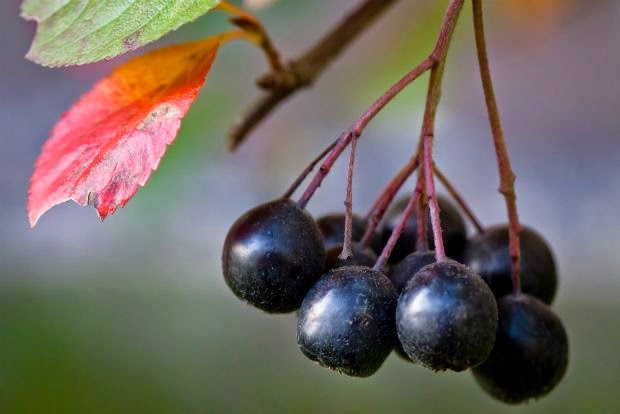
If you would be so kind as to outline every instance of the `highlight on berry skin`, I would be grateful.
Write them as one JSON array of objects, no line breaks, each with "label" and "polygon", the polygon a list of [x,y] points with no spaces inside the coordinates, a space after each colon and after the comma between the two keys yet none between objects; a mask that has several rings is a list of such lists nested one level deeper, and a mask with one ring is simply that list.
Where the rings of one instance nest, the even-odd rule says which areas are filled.
[{"label": "highlight on berry skin", "polygon": [[239,218],[228,232],[222,254],[222,265],[226,283],[239,298],[258,308],[270,313],[282,313],[291,312],[299,308],[306,292],[323,272],[325,263],[325,253],[322,238],[317,225],[310,215],[288,199],[278,199],[253,208]]}]

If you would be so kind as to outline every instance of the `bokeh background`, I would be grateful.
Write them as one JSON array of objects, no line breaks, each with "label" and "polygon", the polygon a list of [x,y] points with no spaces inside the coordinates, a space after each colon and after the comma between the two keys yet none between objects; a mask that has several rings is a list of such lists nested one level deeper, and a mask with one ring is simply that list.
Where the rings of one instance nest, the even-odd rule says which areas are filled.
[{"label": "bokeh background", "polygon": [[[181,132],[147,185],[121,210],[101,224],[94,210],[68,203],[48,211],[33,231],[28,226],[24,205],[32,165],[54,122],[71,103],[127,56],[82,67],[48,70],[23,59],[35,27],[19,18],[19,0],[2,0],[0,10],[0,412],[10,414],[130,414],[379,412],[472,413],[620,413],[620,280],[617,273],[620,266],[620,81],[620,2],[611,0],[488,0],[486,17],[493,74],[515,171],[522,221],[538,229],[554,247],[562,281],[554,309],[562,318],[570,336],[571,358],[567,376],[551,395],[538,402],[514,408],[501,405],[482,393],[468,372],[435,374],[391,355],[377,375],[361,380],[340,376],[308,362],[296,348],[294,315],[269,316],[239,302],[224,285],[219,258],[226,230],[240,213],[281,193],[314,154],[335,138],[385,88],[430,51],[447,1],[411,0],[397,4],[328,70],[312,89],[299,94],[271,116],[234,155],[226,151],[225,137],[228,126],[257,94],[252,80],[266,70],[261,54],[240,42],[224,47],[200,96],[186,118]],[[475,60],[470,4],[465,7],[451,51],[437,129],[436,160],[487,225],[504,221],[503,203],[497,192],[497,174]],[[413,151],[419,131],[425,84],[424,78],[395,100],[372,124],[360,142],[354,189],[354,208],[363,214],[384,184]],[[280,1],[259,13],[286,57],[297,55],[358,2],[351,0]],[[342,210],[345,163],[340,162],[308,207],[313,214]],[[226,29],[225,16],[214,12],[162,39],[157,45],[197,38]]]}]

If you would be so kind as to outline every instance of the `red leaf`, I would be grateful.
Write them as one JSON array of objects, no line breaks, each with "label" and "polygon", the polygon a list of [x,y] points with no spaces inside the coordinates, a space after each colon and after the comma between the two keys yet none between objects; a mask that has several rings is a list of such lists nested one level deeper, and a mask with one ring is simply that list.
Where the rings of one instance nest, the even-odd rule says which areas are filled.
[{"label": "red leaf", "polygon": [[72,199],[80,205],[93,205],[102,219],[126,203],[147,180],[158,165],[168,145],[174,140],[182,120],[203,84],[223,37],[219,36],[203,40],[159,49],[133,59],[116,69],[112,74],[100,81],[60,118],[36,162],[30,185],[27,209],[30,223],[33,227],[42,214],[55,205]]}]

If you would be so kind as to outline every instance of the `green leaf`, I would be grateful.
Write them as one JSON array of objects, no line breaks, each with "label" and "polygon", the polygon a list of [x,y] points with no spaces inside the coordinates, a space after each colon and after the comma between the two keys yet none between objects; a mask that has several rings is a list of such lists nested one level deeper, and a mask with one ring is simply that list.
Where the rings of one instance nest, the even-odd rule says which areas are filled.
[{"label": "green leaf", "polygon": [[47,66],[60,66],[84,64],[112,57],[138,48],[189,22],[194,20],[219,4],[220,0],[24,0],[22,7],[22,17],[38,22],[36,36],[26,57],[37,63]]},{"label": "green leaf", "polygon": [[22,17],[33,20],[40,21],[44,20],[57,11],[71,0],[24,0],[22,7]]}]

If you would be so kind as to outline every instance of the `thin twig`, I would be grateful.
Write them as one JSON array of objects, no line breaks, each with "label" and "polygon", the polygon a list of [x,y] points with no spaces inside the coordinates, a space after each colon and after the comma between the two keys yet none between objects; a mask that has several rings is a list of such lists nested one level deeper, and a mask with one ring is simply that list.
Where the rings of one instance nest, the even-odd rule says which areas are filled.
[{"label": "thin twig", "polygon": [[303,194],[298,203],[303,209],[316,190],[321,185],[322,181],[329,172],[335,162],[354,137],[359,137],[368,124],[383,108],[388,103],[401,91],[410,83],[429,69],[436,63],[436,60],[431,56],[427,58],[397,82],[385,93],[379,98],[366,110],[349,130],[340,136],[338,143],[327,157],[323,163],[304,194]]},{"label": "thin twig", "polygon": [[418,65],[397,82],[368,108],[349,130],[341,135],[338,143],[327,157],[302,196],[298,201],[298,205],[304,208],[342,152],[354,137],[358,138],[370,121],[403,89],[422,74],[432,68],[424,120],[424,130],[428,130],[429,126],[432,133],[436,107],[439,99],[441,82],[441,75],[443,71],[443,63],[464,0],[452,0],[445,15],[436,44],[431,54]]},{"label": "thin twig", "polygon": [[363,245],[369,245],[380,222],[392,201],[404,183],[411,175],[415,171],[419,164],[419,157],[415,154],[401,169],[392,179],[377,198],[367,215],[367,226],[364,234],[360,242]]},{"label": "thin twig", "polygon": [[331,30],[305,53],[293,60],[283,68],[275,70],[260,78],[257,82],[260,87],[268,90],[245,114],[233,127],[229,134],[229,148],[234,149],[243,142],[248,133],[268,115],[271,111],[292,94],[312,84],[317,77],[323,72],[330,63],[391,6],[396,3],[396,0],[366,0],[356,9],[344,18]]},{"label": "thin twig", "polygon": [[417,251],[424,252],[428,251],[427,222],[428,201],[425,182],[424,170],[424,166],[422,166],[419,172],[419,179],[421,182],[421,194],[418,201],[417,222],[417,232],[416,247]]},{"label": "thin twig", "polygon": [[426,187],[429,199],[429,209],[432,227],[436,260],[439,261],[446,260],[445,251],[443,241],[440,217],[440,212],[437,200],[437,196],[435,190],[433,173],[432,172],[432,144],[433,138],[430,134],[424,136],[424,168]]},{"label": "thin twig", "polygon": [[[432,167],[432,147],[434,135],[435,120],[437,108],[441,97],[441,88],[447,52],[453,32],[454,24],[450,30],[442,29],[442,36],[445,46],[440,49],[437,56],[438,62],[431,70],[428,88],[421,135],[424,147],[424,163],[426,187],[429,199],[429,208],[434,239],[436,257],[437,261],[444,260],[445,256],[441,231],[440,212],[436,195],[434,189],[434,185]],[[456,21],[463,5],[464,0],[452,0],[446,14]]]},{"label": "thin twig", "polygon": [[416,207],[422,191],[422,185],[423,181],[419,177],[417,181],[415,189],[410,198],[408,203],[405,208],[396,227],[393,230],[373,268],[374,270],[381,271],[385,266],[393,250]]},{"label": "thin twig", "polygon": [[343,248],[338,258],[344,261],[352,257],[352,241],[353,217],[352,196],[353,174],[355,162],[355,156],[357,137],[351,141],[346,186],[345,211],[345,226],[343,244]]},{"label": "thin twig", "polygon": [[282,196],[282,198],[289,198],[296,191],[299,186],[315,167],[335,146],[338,142],[338,140],[335,140],[311,161],[309,165],[305,168]]},{"label": "thin twig", "polygon": [[444,174],[440,171],[436,165],[434,165],[434,174],[442,184],[448,192],[457,203],[476,229],[479,234],[484,233],[484,228],[471,209],[464,199]]},{"label": "thin twig", "polygon": [[514,186],[515,176],[512,170],[508,153],[502,129],[491,78],[485,39],[482,11],[482,5],[480,0],[473,0],[473,6],[474,28],[478,59],[482,83],[496,154],[500,179],[499,192],[504,195],[509,221],[509,250],[511,261],[513,292],[518,294],[521,290],[520,276],[521,258],[519,235],[521,228],[518,216]]},{"label": "thin twig", "polygon": [[[331,151],[324,160],[318,171],[313,178],[310,184],[306,189],[300,198],[297,203],[300,208],[305,208],[308,202],[321,183],[323,178],[329,173],[330,169],[344,150],[350,141],[350,136],[345,133],[340,136],[337,140],[336,146]],[[316,178],[320,176],[322,178],[318,179]]]}]

